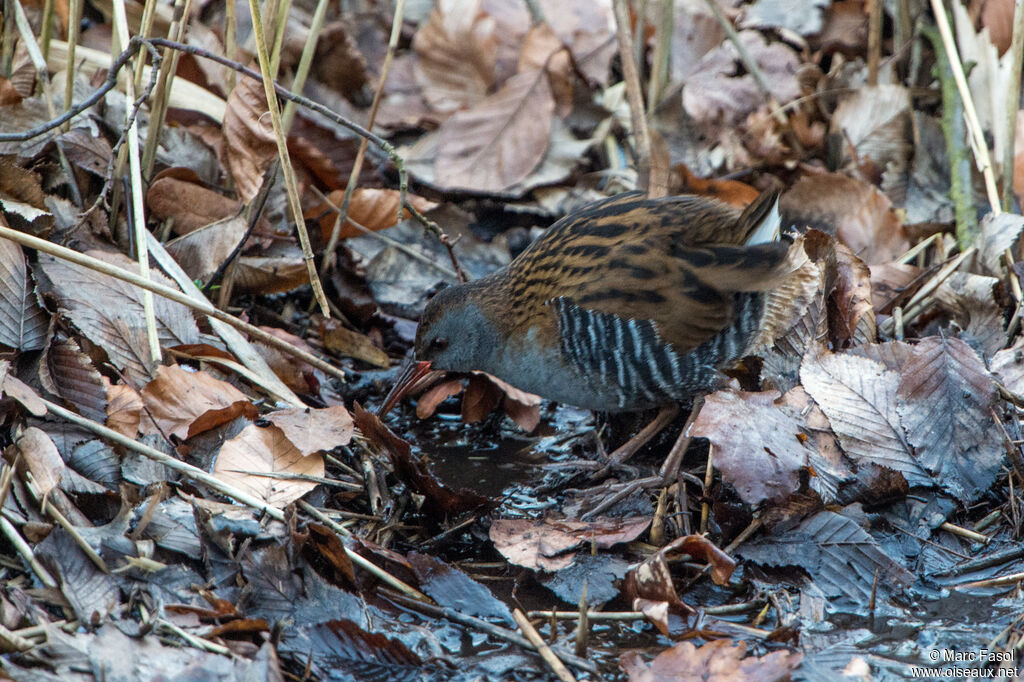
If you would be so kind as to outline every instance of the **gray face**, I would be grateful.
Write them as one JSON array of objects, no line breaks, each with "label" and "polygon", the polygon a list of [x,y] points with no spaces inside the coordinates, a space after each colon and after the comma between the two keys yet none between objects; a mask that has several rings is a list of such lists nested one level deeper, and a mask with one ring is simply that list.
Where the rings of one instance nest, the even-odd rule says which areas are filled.
[{"label": "gray face", "polygon": [[430,360],[434,369],[453,371],[489,370],[493,360],[494,353],[498,348],[498,341],[492,325],[483,315],[476,303],[466,298],[460,287],[452,287],[441,292],[428,302],[417,331],[415,350],[417,360]]}]

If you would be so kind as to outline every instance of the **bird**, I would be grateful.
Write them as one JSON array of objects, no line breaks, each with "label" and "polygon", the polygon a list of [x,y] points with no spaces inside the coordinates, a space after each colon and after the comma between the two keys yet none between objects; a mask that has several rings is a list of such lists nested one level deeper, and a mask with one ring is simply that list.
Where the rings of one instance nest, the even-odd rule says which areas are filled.
[{"label": "bird", "polygon": [[431,370],[487,372],[518,388],[554,401],[600,412],[626,412],[681,404],[715,387],[724,370],[772,339],[784,323],[794,287],[786,285],[806,256],[780,237],[778,191],[766,191],[743,210],[707,196],[686,195],[650,198],[639,192],[627,192],[589,204],[558,220],[507,266],[481,278],[443,289],[426,303],[413,345],[416,359],[390,393],[381,411],[385,415],[410,387]]}]

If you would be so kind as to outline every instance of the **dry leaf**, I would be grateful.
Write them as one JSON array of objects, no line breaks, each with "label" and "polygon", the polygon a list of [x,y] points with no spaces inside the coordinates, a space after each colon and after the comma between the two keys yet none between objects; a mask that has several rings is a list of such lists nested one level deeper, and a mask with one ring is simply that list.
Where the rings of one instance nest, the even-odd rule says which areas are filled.
[{"label": "dry leaf", "polygon": [[435,168],[438,185],[453,189],[500,192],[526,179],[544,158],[551,134],[555,103],[548,77],[541,71],[532,71],[519,74],[510,79],[501,90],[469,109],[456,113],[441,126]]},{"label": "dry leaf", "polygon": [[235,181],[239,197],[243,203],[252,200],[259,191],[263,174],[277,155],[277,149],[269,116],[265,91],[262,83],[254,79],[241,78],[228,98],[223,127],[225,143],[225,162]]},{"label": "dry leaf", "polygon": [[352,417],[342,404],[322,409],[298,408],[279,410],[265,414],[263,418],[267,419],[280,429],[285,436],[303,455],[310,455],[320,451],[326,451],[349,443],[354,431]]},{"label": "dry leaf", "polygon": [[141,396],[147,411],[140,430],[145,434],[160,433],[174,435],[183,440],[218,426],[242,415],[254,420],[258,411],[248,398],[232,385],[199,371],[194,372],[175,366],[160,366],[157,371],[157,377],[142,389]]},{"label": "dry leaf", "polygon": [[322,478],[325,474],[323,459],[321,454],[303,455],[278,427],[272,425],[263,427],[250,423],[236,437],[225,442],[218,453],[213,472],[215,477],[257,497],[272,506],[281,508],[297,500],[317,486],[319,482],[288,476],[280,478],[273,474],[286,474]]},{"label": "dry leaf", "polygon": [[453,112],[464,106],[472,105],[484,99],[494,83],[497,54],[496,22],[480,8],[480,0],[440,0],[435,6],[428,21],[417,32],[413,40],[413,47],[419,58],[416,67],[416,76],[423,89],[423,95],[433,109],[440,112]]},{"label": "dry leaf", "polygon": [[[49,323],[49,316],[39,303],[35,288],[28,276],[22,249],[16,243],[0,237],[0,344],[13,349],[27,351],[38,350],[44,347]],[[5,223],[0,215],[0,226]]]}]

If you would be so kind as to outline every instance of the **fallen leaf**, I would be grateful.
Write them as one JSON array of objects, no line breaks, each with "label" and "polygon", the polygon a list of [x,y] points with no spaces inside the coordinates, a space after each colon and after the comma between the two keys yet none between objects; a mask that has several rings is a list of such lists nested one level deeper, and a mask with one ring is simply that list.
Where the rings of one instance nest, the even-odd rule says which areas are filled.
[{"label": "fallen leaf", "polygon": [[257,410],[250,400],[236,388],[201,371],[188,371],[176,366],[159,366],[156,377],[141,390],[141,397],[146,407],[146,413],[140,429],[143,434],[164,433],[184,440],[225,423],[241,415],[253,420],[257,414]]},{"label": "fallen leaf", "polygon": [[332,449],[349,443],[354,432],[353,420],[347,409],[341,405],[321,409],[305,408],[296,408],[273,411],[262,416],[280,429],[285,436],[304,456]]},{"label": "fallen leaf", "polygon": [[413,47],[419,58],[416,65],[416,76],[423,89],[423,95],[433,109],[440,112],[451,112],[483,100],[494,83],[497,47],[494,19],[482,10],[480,0],[440,0],[433,9],[428,20],[417,32],[413,40]]},{"label": "fallen leaf", "polygon": [[[261,427],[250,423],[235,437],[225,442],[218,452],[213,471],[215,477],[255,496],[272,506],[281,508],[299,499],[318,485],[317,481],[295,478],[290,475],[322,478],[325,472],[323,458],[321,454],[303,455],[278,427],[272,425]],[[283,473],[286,477],[276,477]]]},{"label": "fallen leaf", "polygon": [[501,90],[482,100],[472,107],[458,112],[442,124],[439,133],[438,149],[435,163],[437,183],[450,189],[500,192],[526,179],[542,160],[549,146],[555,102],[549,81],[543,71],[522,72],[508,80]]}]

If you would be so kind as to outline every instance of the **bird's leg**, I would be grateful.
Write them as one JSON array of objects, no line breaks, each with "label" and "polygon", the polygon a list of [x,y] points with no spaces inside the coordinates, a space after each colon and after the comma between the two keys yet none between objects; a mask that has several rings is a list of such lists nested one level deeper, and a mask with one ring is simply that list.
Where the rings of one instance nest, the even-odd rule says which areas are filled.
[{"label": "bird's leg", "polygon": [[603,477],[614,467],[626,461],[666,427],[678,415],[679,407],[673,403],[662,407],[654,419],[625,443],[607,456],[606,464],[591,476],[591,480],[596,480]]},{"label": "bird's leg", "polygon": [[660,469],[658,475],[664,485],[670,485],[677,478],[682,459],[688,448],[691,440],[690,431],[704,403],[703,395],[694,399],[691,412],[679,435],[665,459]]}]

